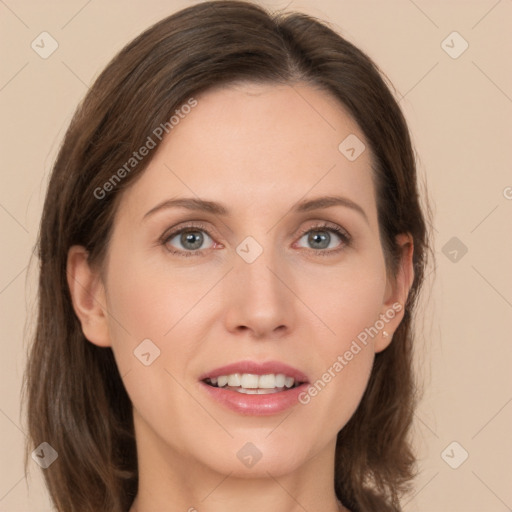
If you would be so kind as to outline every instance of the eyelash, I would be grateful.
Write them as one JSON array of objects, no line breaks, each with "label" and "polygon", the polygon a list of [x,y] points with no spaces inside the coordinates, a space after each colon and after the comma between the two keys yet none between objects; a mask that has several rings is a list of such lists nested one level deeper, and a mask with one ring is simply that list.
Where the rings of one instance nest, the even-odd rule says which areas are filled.
[{"label": "eyelash", "polygon": [[[342,247],[334,249],[315,249],[307,248],[305,250],[314,252],[316,255],[327,256],[337,253],[351,246],[352,238],[344,229],[336,225],[324,222],[320,222],[301,231],[299,235],[299,239],[311,231],[321,231],[334,232],[342,241]],[[169,233],[165,233],[159,240],[159,243],[165,247],[172,254],[185,257],[196,256],[204,256],[204,250],[192,250],[188,251],[176,250],[170,250],[167,246],[169,240],[185,232],[190,232],[203,231],[213,240],[206,226],[198,222],[181,227]]]}]

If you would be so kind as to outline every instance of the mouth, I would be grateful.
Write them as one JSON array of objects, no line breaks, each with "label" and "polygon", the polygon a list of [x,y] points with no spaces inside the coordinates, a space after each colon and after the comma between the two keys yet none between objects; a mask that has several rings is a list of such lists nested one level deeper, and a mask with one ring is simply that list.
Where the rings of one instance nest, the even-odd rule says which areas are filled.
[{"label": "mouth", "polygon": [[221,375],[204,379],[203,382],[210,386],[245,394],[270,394],[277,393],[293,389],[305,383],[305,381],[296,380],[294,377],[281,373],[275,374],[265,374],[261,375],[249,373],[234,373],[226,375]]},{"label": "mouth", "polygon": [[309,380],[305,374],[293,367],[276,361],[262,363],[251,361],[241,361],[211,371],[202,375],[199,379],[202,388],[211,399],[222,406],[244,415],[268,415],[280,413],[298,403],[298,396],[307,387]]}]

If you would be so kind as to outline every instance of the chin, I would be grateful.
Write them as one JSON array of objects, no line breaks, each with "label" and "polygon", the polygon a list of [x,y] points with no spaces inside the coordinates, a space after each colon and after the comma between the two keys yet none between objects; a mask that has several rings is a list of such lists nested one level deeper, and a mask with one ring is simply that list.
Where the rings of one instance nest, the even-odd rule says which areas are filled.
[{"label": "chin", "polygon": [[305,444],[292,436],[288,437],[287,442],[283,442],[285,431],[271,440],[272,434],[268,437],[268,430],[252,433],[246,432],[242,435],[237,435],[227,443],[219,443],[215,451],[209,450],[207,458],[202,457],[198,460],[220,474],[229,474],[234,477],[243,478],[268,478],[269,474],[276,477],[291,473],[301,467],[310,456],[313,449],[307,450]]}]

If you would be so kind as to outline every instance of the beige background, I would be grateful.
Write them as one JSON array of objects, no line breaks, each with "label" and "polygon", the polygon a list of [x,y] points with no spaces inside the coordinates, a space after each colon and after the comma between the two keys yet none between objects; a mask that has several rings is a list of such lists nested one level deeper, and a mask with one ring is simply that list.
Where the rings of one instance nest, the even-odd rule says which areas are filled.
[{"label": "beige background", "polygon": [[[512,381],[511,377],[512,279],[512,175],[511,170],[512,56],[512,1],[343,0],[293,1],[266,0],[259,3],[272,9],[302,10],[330,23],[339,32],[369,54],[395,85],[419,156],[419,170],[428,187],[435,215],[434,224],[437,271],[435,280],[426,288],[425,319],[419,326],[424,334],[418,345],[418,366],[425,383],[425,394],[416,415],[414,434],[421,465],[413,499],[403,501],[406,512],[499,512],[512,510]],[[0,512],[51,510],[39,468],[32,462],[29,487],[22,471],[24,428],[20,411],[19,394],[25,359],[26,342],[24,333],[34,319],[35,264],[27,267],[37,233],[47,179],[59,144],[78,101],[113,54],[150,24],[193,2],[170,0],[101,1],[97,0],[47,1],[0,0],[1,67],[0,71],[1,151],[0,223],[2,240],[0,286],[2,350],[1,364],[2,386],[0,409]],[[60,46],[48,59],[42,59],[30,46],[42,31],[48,31]],[[449,34],[456,30],[470,46],[457,59],[448,55],[462,49],[463,41]],[[463,448],[470,456],[457,470],[450,467],[461,458]],[[443,458],[441,453],[455,440],[461,446],[449,447]],[[461,244],[468,248],[462,255]]]}]

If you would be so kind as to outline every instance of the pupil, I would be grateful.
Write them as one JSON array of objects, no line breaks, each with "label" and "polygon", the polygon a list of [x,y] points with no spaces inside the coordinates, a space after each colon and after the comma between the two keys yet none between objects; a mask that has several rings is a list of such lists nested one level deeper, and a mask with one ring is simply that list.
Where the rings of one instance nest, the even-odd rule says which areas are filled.
[{"label": "pupil", "polygon": [[[312,245],[316,245],[318,249],[319,248],[327,248],[329,245],[330,239],[330,235],[326,232],[315,232],[317,233],[321,233],[320,235],[318,234],[310,234],[309,237],[309,241]],[[320,245],[317,243],[320,242]]]}]

